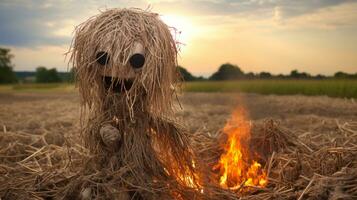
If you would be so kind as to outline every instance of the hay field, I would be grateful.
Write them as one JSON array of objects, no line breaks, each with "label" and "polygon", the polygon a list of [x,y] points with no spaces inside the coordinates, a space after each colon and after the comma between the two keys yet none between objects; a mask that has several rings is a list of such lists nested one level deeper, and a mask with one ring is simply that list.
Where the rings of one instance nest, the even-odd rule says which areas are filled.
[{"label": "hay field", "polygon": [[[247,199],[268,199],[274,197],[281,199],[355,199],[357,194],[357,152],[357,104],[354,100],[324,97],[309,97],[297,95],[287,96],[223,93],[185,93],[179,97],[182,104],[183,110],[178,110],[177,116],[193,134],[198,133],[208,134],[213,137],[219,134],[229,116],[237,105],[244,105],[249,112],[252,123],[256,125],[266,124],[268,119],[273,119],[279,130],[288,130],[283,134],[289,134],[288,138],[296,138],[291,147],[283,150],[279,153],[277,148],[273,158],[270,154],[265,166],[271,170],[270,181],[266,189],[247,195]],[[87,155],[79,142],[79,99],[76,93],[59,91],[34,93],[26,92],[5,92],[0,93],[0,199],[24,199],[49,198],[56,194],[56,190],[75,174],[72,168],[68,168],[68,153],[72,158],[72,164],[80,164],[79,157]],[[307,149],[301,150],[301,159],[308,159],[322,164],[306,169],[302,166],[298,174],[293,176],[287,175],[299,162],[298,150],[302,146]],[[49,174],[45,171],[49,168],[55,169],[56,173]],[[316,155],[321,161],[314,160]],[[302,144],[295,144],[299,140]],[[286,172],[284,168],[291,170]]]}]

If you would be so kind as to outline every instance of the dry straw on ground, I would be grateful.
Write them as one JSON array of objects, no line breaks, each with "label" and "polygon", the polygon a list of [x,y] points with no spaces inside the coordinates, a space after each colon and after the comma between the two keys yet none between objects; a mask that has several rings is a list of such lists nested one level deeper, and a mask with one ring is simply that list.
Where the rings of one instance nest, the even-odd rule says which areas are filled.
[{"label": "dry straw on ground", "polygon": [[[301,134],[291,132],[274,121],[269,120],[263,123],[254,123],[253,128],[251,146],[257,151],[264,151],[265,166],[268,172],[269,182],[266,188],[252,188],[248,193],[242,194],[237,191],[228,191],[216,188],[202,188],[212,193],[208,196],[203,196],[199,191],[195,194],[203,199],[334,199],[355,199],[357,195],[357,123],[347,123],[341,124],[336,121],[336,131],[315,133],[306,132]],[[43,135],[36,135],[25,133],[8,131],[4,127],[0,136],[0,164],[0,195],[2,199],[43,199],[60,198],[64,191],[71,190],[75,191],[81,189],[69,187],[69,183],[76,178],[99,187],[98,191],[103,199],[106,196],[115,199],[120,199],[119,188],[113,178],[128,170],[124,168],[117,171],[104,170],[93,173],[85,174],[80,171],[86,163],[81,161],[89,157],[89,151],[82,147],[78,138],[72,138],[68,140],[61,146],[47,143]],[[216,163],[222,151],[218,145],[221,132],[211,135],[201,132],[194,133],[191,138],[197,154],[210,166]],[[210,181],[218,180],[216,175],[207,167]],[[69,199],[77,197],[65,196]]]}]

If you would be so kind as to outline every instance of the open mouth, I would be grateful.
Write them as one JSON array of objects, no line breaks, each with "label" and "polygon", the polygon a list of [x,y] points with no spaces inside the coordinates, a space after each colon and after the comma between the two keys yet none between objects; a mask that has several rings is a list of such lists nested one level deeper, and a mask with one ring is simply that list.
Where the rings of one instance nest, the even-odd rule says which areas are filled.
[{"label": "open mouth", "polygon": [[114,93],[121,93],[130,90],[133,84],[133,79],[123,79],[115,78],[108,76],[104,76],[103,78],[104,86],[107,91],[111,89]]}]

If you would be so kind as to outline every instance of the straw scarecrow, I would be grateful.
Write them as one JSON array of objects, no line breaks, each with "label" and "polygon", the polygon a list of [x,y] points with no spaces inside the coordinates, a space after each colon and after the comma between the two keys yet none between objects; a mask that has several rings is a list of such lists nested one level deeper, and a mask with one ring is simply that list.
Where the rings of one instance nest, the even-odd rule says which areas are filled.
[{"label": "straw scarecrow", "polygon": [[[175,86],[178,80],[177,65],[177,48],[168,26],[162,22],[157,14],[137,9],[109,9],[83,23],[77,27],[71,50],[71,61],[75,70],[77,85],[80,93],[82,108],[82,132],[85,144],[93,157],[86,169],[86,174],[100,171],[100,177],[91,176],[91,180],[81,184],[77,189],[82,189],[82,198],[107,195],[108,198],[150,199],[161,198],[169,199],[173,197],[189,198],[190,190],[196,182],[194,173],[193,154],[189,147],[188,135],[171,119],[175,94]],[[91,184],[94,180],[106,184]]]}]

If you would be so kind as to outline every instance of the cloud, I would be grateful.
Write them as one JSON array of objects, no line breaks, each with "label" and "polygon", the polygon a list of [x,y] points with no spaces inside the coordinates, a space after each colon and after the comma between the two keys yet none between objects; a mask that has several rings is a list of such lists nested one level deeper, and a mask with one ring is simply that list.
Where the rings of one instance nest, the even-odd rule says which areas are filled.
[{"label": "cloud", "polygon": [[314,12],[298,16],[293,18],[283,19],[277,19],[278,23],[280,23],[281,27],[287,28],[298,29],[307,29],[305,28],[314,29],[319,29],[326,30],[350,28],[355,28],[357,25],[357,2],[355,3],[343,4],[331,7],[322,8]]},{"label": "cloud", "polygon": [[108,1],[105,3],[100,4],[93,0],[87,1],[82,0],[76,1],[70,1],[60,0],[56,1],[50,0],[32,0],[26,1],[6,0],[0,2],[0,31],[1,35],[0,40],[0,45],[5,45],[21,47],[34,47],[44,45],[56,45],[69,44],[74,27],[92,15],[97,14],[99,9],[105,9],[106,5],[119,6],[126,6],[131,4],[124,1]]},{"label": "cloud", "polygon": [[186,0],[182,1],[174,0],[156,0],[152,1],[147,1],[152,4],[156,7],[164,9],[175,8],[178,10],[185,10],[191,13],[203,14],[210,15],[243,15],[254,16],[258,18],[264,18],[267,16],[272,16],[277,7],[278,7],[282,18],[288,18],[302,15],[307,13],[311,13],[316,11],[322,8],[333,6],[348,2],[353,2],[353,0],[297,0],[299,1],[291,0],[194,0],[190,1]]},{"label": "cloud", "polygon": [[52,28],[47,26],[47,20],[55,20],[54,16],[49,12],[47,8],[38,6],[33,6],[25,3],[7,2],[2,2],[0,8],[0,24],[3,24],[0,27],[0,31],[2,35],[0,39],[0,43],[4,45],[24,46],[29,45],[40,43],[58,44],[63,42],[67,38],[59,37],[52,37],[51,34]]},{"label": "cloud", "polygon": [[[209,25],[213,26],[221,24],[209,20],[215,18],[219,21],[223,20],[232,26],[243,21],[256,25],[258,21],[263,26],[271,26],[272,21],[282,26],[292,22],[299,26],[303,24],[304,17],[316,13],[323,9],[334,7],[352,1],[350,0],[301,0],[297,1],[279,0],[183,0],[140,0],[135,2],[128,0],[109,0],[100,2],[93,0],[79,0],[75,1],[61,0],[54,1],[54,0],[4,0],[0,2],[0,45],[5,45],[19,47],[36,47],[46,45],[68,45],[72,37],[72,32],[75,26],[92,15],[97,14],[99,9],[104,9],[107,7],[139,7],[144,9],[151,5],[153,11],[165,14],[185,14],[196,17],[201,17],[202,26]],[[331,24],[335,26],[343,25],[350,22],[343,21],[345,18],[338,20],[332,20],[326,11],[322,16],[328,18]],[[325,18],[321,18],[317,21],[323,21]]]},{"label": "cloud", "polygon": [[273,6],[274,4],[274,8],[279,8],[280,11],[283,18],[288,18],[292,17],[299,16],[309,13],[312,13],[323,8],[330,7],[338,5],[349,2],[354,2],[351,0],[313,0],[315,1],[309,0],[301,0],[297,1],[274,1]]}]

